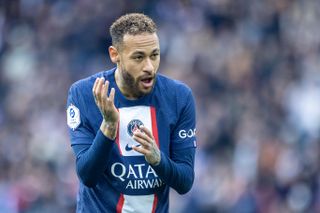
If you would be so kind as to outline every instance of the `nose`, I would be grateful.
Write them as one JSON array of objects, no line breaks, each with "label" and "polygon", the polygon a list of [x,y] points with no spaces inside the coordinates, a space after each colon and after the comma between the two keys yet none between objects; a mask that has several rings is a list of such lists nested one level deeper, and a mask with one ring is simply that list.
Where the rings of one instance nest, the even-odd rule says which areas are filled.
[{"label": "nose", "polygon": [[154,67],[151,60],[149,59],[151,58],[146,58],[143,69],[143,71],[150,73],[152,73],[154,69]]}]

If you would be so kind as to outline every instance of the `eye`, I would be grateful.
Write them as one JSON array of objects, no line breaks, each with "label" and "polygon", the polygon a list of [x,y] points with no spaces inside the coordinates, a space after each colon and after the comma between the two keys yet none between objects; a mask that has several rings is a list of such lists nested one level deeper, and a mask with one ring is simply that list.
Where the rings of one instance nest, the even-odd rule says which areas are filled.
[{"label": "eye", "polygon": [[137,61],[141,61],[143,58],[143,56],[139,55],[138,56],[134,56],[133,59]]},{"label": "eye", "polygon": [[155,60],[159,55],[159,53],[155,53],[151,55],[151,59]]}]

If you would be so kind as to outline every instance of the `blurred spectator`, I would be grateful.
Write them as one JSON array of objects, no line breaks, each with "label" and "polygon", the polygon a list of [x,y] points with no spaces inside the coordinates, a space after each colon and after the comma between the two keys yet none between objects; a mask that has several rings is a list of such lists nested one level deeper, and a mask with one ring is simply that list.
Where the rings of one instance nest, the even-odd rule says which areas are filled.
[{"label": "blurred spectator", "polygon": [[320,1],[278,0],[263,1],[257,0],[212,0],[148,1],[52,0],[1,0],[0,6],[0,213],[74,212],[77,189],[77,180],[73,165],[74,160],[68,140],[65,113],[67,91],[72,82],[91,74],[111,67],[106,50],[111,41],[107,34],[109,24],[118,16],[128,12],[140,11],[149,15],[157,22],[161,39],[162,62],[160,72],[183,81],[192,87],[197,101],[197,125],[198,149],[196,163],[196,179],[192,191],[183,197],[171,192],[170,212],[320,212],[320,167],[320,30],[318,22],[320,18]]}]

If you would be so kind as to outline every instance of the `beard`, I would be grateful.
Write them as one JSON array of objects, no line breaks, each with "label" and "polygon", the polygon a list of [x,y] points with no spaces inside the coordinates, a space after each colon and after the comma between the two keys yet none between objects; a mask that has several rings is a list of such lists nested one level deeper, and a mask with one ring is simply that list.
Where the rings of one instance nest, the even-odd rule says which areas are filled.
[{"label": "beard", "polygon": [[[150,93],[152,90],[152,89],[148,91],[144,91],[141,89],[140,89],[139,85],[142,79],[151,75],[147,75],[139,76],[136,80],[126,69],[122,68],[122,72],[121,73],[124,84],[123,85],[130,94],[135,98],[139,98]],[[152,88],[154,87],[156,79],[155,76],[155,74],[154,73],[151,77],[153,78],[153,84]]]}]

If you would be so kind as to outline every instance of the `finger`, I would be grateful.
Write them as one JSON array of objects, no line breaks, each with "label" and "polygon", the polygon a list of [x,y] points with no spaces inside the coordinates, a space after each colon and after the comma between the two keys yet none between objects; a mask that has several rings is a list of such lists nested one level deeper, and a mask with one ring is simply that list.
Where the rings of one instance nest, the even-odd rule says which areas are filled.
[{"label": "finger", "polygon": [[133,138],[133,139],[143,146],[148,149],[150,148],[150,143],[148,142],[149,141],[143,138],[138,137],[134,135]]},{"label": "finger", "polygon": [[102,101],[101,94],[102,86],[103,88],[104,78],[100,78],[98,82],[97,89],[96,87],[96,92],[97,98],[100,104]]},{"label": "finger", "polygon": [[138,146],[133,146],[132,149],[144,155],[146,155],[150,152],[149,151],[141,146],[136,147]]},{"label": "finger", "polygon": [[98,89],[100,81],[100,78],[97,78],[95,82],[94,89],[93,90],[95,91],[93,91],[96,103],[99,105],[100,101],[99,98],[99,94]]},{"label": "finger", "polygon": [[135,137],[139,138],[149,141],[153,139],[149,137],[149,136],[142,132],[138,130],[134,132],[134,136],[137,136]]},{"label": "finger", "polygon": [[107,91],[108,85],[106,85],[106,82],[101,82],[102,86],[101,84],[100,97],[101,102],[100,104],[100,108],[101,110],[105,109],[107,98],[106,93],[107,95]]},{"label": "finger", "polygon": [[102,100],[104,100],[104,103],[107,98],[107,93],[109,86],[109,81],[106,80],[103,85],[101,89],[103,90],[101,92]]},{"label": "finger", "polygon": [[100,78],[96,78],[95,83],[94,81],[93,89],[92,89],[94,96],[95,94],[96,89],[99,79]]},{"label": "finger", "polygon": [[142,132],[145,132],[151,139],[155,139],[154,138],[150,130],[144,126],[142,126],[138,127],[142,130],[144,131]]},{"label": "finger", "polygon": [[113,88],[112,87],[109,95],[109,100],[113,103],[114,103],[115,89]]}]

